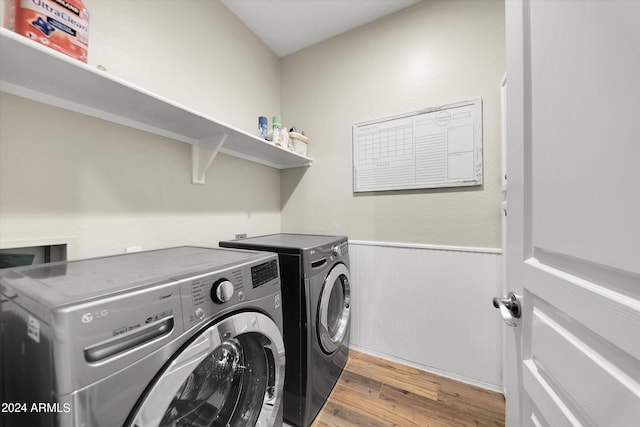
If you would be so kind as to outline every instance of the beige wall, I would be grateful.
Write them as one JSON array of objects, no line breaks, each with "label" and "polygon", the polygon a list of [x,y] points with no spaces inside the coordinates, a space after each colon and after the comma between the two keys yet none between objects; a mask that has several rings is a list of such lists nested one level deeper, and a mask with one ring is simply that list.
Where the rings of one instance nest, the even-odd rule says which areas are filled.
[{"label": "beige wall", "polygon": [[[279,60],[264,44],[219,2],[197,0],[173,2],[110,0],[84,0],[91,14],[89,65],[106,67],[109,73],[244,130],[255,132],[257,116],[281,113],[286,125],[296,125],[311,137],[309,152],[316,162],[310,167],[281,172],[221,154],[216,158],[203,187],[190,184],[191,146],[0,93],[0,247],[17,246],[22,241],[72,241],[72,258],[117,253],[132,245],[147,249],[182,244],[212,244],[241,232],[253,235],[280,231],[348,234],[351,239],[493,247],[500,247],[499,83],[504,70],[503,2],[499,1],[426,0],[396,14]],[[351,175],[351,128],[354,123],[474,98],[484,99],[484,187],[477,189],[390,192],[353,195]]]},{"label": "beige wall", "polygon": [[[189,145],[1,93],[0,101],[0,247],[13,247],[36,242],[71,242],[70,258],[122,253],[126,247],[139,246],[145,249],[187,244],[216,245],[218,240],[232,238],[235,233],[261,234],[280,230],[280,171],[224,155],[218,155],[209,171],[204,186],[191,185],[191,153]],[[280,60],[219,1],[190,0],[177,2],[84,0],[91,15],[89,65],[106,67],[109,73],[248,132],[256,132],[258,115],[278,114],[280,106]]]},{"label": "beige wall", "polygon": [[280,106],[280,60],[268,47],[221,3],[216,0],[190,0],[168,1],[146,0],[83,0],[91,15],[89,61],[90,65],[102,65],[113,75],[241,129],[254,133],[257,129],[258,115],[278,115]]},{"label": "beige wall", "polygon": [[[464,246],[500,247],[500,93],[499,86],[505,70],[504,47],[504,1],[424,0],[416,5],[373,23],[286,57],[282,60],[282,113],[284,122],[305,131],[310,138],[309,155],[314,158],[314,165],[307,170],[283,171],[282,190],[282,231],[347,234],[351,239]],[[352,189],[352,124],[475,98],[483,99],[484,185],[480,188],[421,190],[353,194]]]}]

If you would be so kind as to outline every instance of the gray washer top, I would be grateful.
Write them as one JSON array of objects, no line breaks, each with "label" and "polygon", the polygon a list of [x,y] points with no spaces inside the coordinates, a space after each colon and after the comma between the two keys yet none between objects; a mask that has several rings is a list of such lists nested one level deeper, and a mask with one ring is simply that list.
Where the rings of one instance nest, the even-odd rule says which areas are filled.
[{"label": "gray washer top", "polygon": [[173,248],[120,255],[0,270],[0,290],[11,293],[6,287],[50,306],[54,306],[89,299],[178,279],[201,273],[221,270],[228,267],[266,258],[267,254],[263,253],[225,249],[190,247]]}]

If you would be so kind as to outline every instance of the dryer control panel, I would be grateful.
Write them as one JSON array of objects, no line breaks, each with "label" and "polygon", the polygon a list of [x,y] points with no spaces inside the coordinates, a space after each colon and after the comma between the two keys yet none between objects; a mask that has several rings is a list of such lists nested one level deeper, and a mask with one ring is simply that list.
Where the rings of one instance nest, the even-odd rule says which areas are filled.
[{"label": "dryer control panel", "polygon": [[331,247],[331,251],[332,255],[336,257],[340,257],[348,255],[348,242],[344,241]]}]

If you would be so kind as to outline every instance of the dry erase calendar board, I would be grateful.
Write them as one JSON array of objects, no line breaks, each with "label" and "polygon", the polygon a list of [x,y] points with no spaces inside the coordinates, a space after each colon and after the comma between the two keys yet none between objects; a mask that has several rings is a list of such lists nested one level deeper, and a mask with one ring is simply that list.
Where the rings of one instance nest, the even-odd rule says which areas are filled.
[{"label": "dry erase calendar board", "polygon": [[398,116],[353,125],[353,191],[358,192],[467,186],[477,186],[482,184],[483,169],[482,160],[482,103],[479,99],[422,110]]}]

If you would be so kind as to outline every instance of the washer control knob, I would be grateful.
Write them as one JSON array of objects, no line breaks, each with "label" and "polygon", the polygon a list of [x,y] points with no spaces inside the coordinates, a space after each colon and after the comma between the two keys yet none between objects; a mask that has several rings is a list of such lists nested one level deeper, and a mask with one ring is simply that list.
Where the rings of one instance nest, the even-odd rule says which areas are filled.
[{"label": "washer control knob", "polygon": [[342,250],[340,246],[341,245],[336,245],[331,248],[331,250],[333,255],[336,256],[342,256]]},{"label": "washer control knob", "polygon": [[234,293],[234,287],[232,283],[228,280],[224,278],[221,278],[214,283],[211,290],[211,297],[214,302],[218,304],[224,303],[230,300]]},{"label": "washer control knob", "polygon": [[195,317],[200,320],[204,318],[205,314],[204,310],[201,308],[197,308],[195,312]]}]

